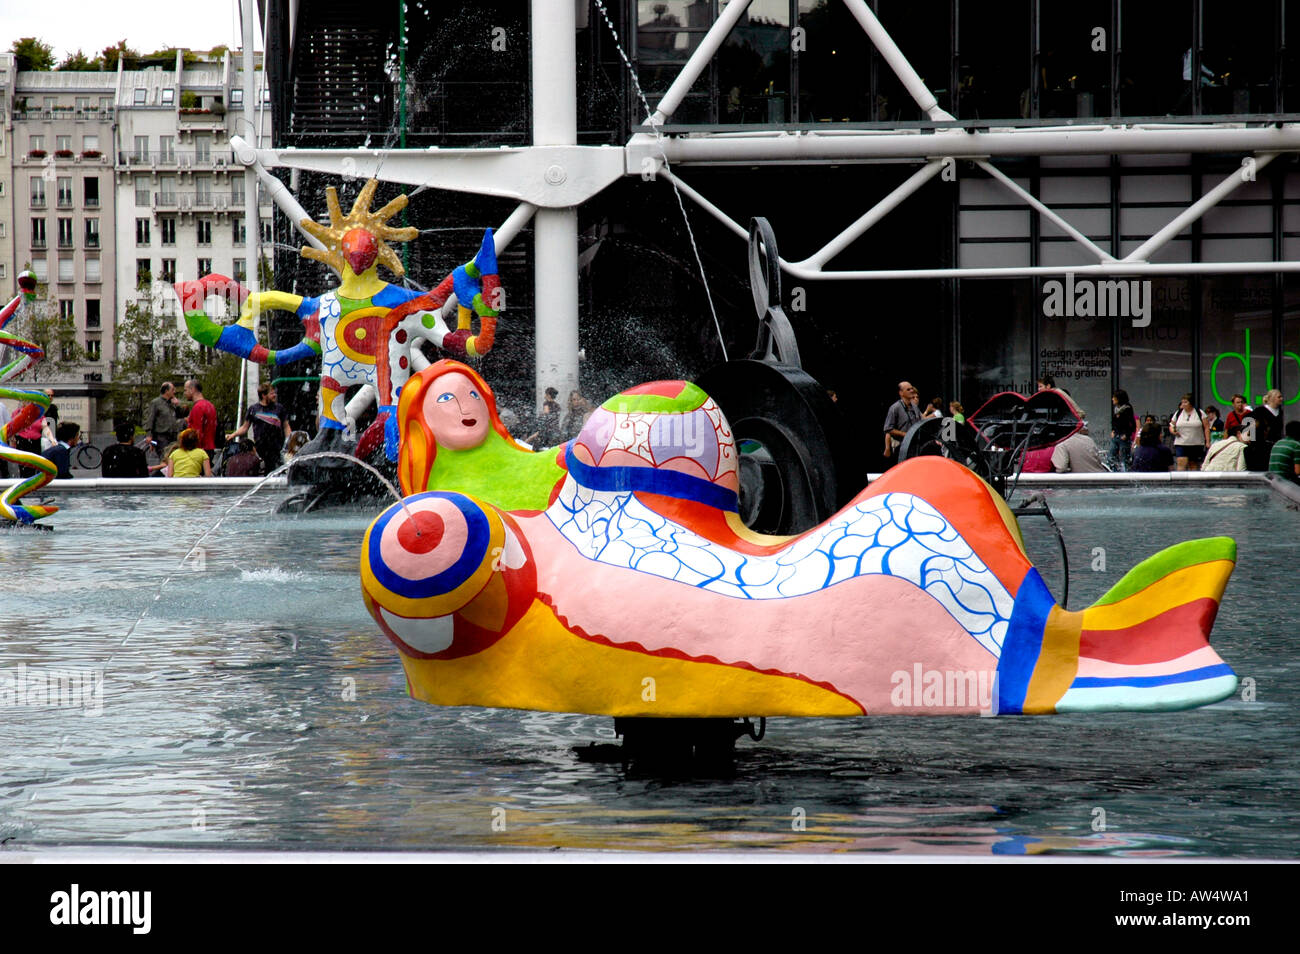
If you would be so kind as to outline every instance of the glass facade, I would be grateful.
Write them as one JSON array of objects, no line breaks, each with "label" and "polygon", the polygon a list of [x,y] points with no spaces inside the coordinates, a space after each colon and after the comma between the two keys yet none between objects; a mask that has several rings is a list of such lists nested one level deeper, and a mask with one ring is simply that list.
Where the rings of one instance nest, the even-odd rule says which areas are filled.
[{"label": "glass facade", "polygon": [[[895,381],[907,376],[924,392],[958,398],[970,412],[999,389],[1032,390],[1035,378],[1048,373],[1075,396],[1103,435],[1111,391],[1123,387],[1139,413],[1166,417],[1189,390],[1203,407],[1246,389],[1253,404],[1273,384],[1290,404],[1300,400],[1300,277],[1261,275],[1159,276],[1076,284],[1071,301],[1091,294],[1094,307],[1052,307],[1052,278],[968,278],[928,283],[895,281],[808,283],[809,312],[794,315],[809,367],[868,418],[892,401]],[[1096,119],[1268,123],[1300,121],[1300,0],[1270,0],[1247,8],[1218,0],[1047,2],[1043,0],[866,0],[942,107],[968,128],[1080,124]],[[271,59],[272,90],[286,108],[275,145],[468,146],[530,142],[528,18],[505,0],[408,7],[406,73],[396,62],[397,18],[325,17],[302,5],[295,48]],[[840,0],[754,0],[669,120],[671,126],[821,129],[836,124],[879,129],[929,123]],[[698,292],[699,273],[669,186],[627,177],[580,207],[582,335],[597,339],[632,321],[694,335],[692,356],[714,347],[713,319]],[[956,183],[932,181],[827,267],[831,268],[1063,267],[1090,259],[1069,237],[969,164],[960,163]],[[630,74],[634,72],[653,109],[724,8],[724,0],[579,0],[576,75],[579,143],[622,145],[646,116]],[[998,168],[1113,255],[1128,254],[1239,165],[1240,156],[1185,155],[998,159]],[[685,169],[683,177],[739,222],[767,215],[789,261],[812,253],[900,182],[904,166],[847,164]],[[1300,174],[1293,156],[1282,157],[1151,257],[1166,263],[1300,260]],[[738,241],[687,201],[687,207],[729,347],[743,349],[754,334]],[[453,229],[503,218],[510,208],[473,195],[457,197],[452,227],[412,202],[410,224]],[[511,302],[520,333],[493,358],[531,364],[530,280]],[[454,253],[425,241],[409,248],[411,274],[436,273]],[[313,273],[289,251],[275,262],[284,276]],[[514,246],[512,268],[529,275],[530,240]],[[332,44],[346,35],[349,57],[335,61]],[[459,23],[463,43],[438,44]],[[427,47],[451,51],[441,58],[415,53]],[[307,192],[326,183],[304,175]],[[625,361],[611,345],[609,367]],[[292,80],[275,87],[277,69]]]}]

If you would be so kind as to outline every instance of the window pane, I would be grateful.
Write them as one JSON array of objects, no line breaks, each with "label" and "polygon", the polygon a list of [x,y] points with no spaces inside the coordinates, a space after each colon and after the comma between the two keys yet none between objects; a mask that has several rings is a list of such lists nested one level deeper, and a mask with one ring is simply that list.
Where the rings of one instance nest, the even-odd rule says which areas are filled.
[{"label": "window pane", "polygon": [[1282,391],[1284,403],[1283,412],[1287,419],[1295,419],[1297,412],[1296,404],[1300,403],[1300,278],[1289,273],[1284,280],[1285,291],[1283,313],[1282,365],[1279,372],[1273,375],[1273,380],[1282,382],[1273,385]]},{"label": "window pane", "polygon": [[729,35],[717,57],[718,82],[721,100],[719,119],[723,122],[782,123],[787,121],[790,80],[790,38],[789,5],[787,0],[755,0]]},{"label": "window pane", "polygon": [[1177,0],[1160,4],[1126,3],[1122,5],[1123,52],[1120,59],[1121,81],[1121,113],[1126,116],[1163,116],[1167,114],[1187,114],[1191,112],[1190,64],[1183,65],[1191,47],[1192,9],[1191,0]]},{"label": "window pane", "polygon": [[[1152,278],[1152,323],[1144,328],[1135,328],[1129,320],[1120,325],[1120,369],[1118,386],[1127,391],[1132,405],[1141,418],[1151,413],[1163,425],[1177,407],[1182,394],[1191,389],[1191,330],[1192,326],[1191,281],[1186,278]],[[1211,403],[1207,396],[1204,403]]]},{"label": "window pane", "polygon": [[61,282],[70,282],[74,280],[74,260],[70,258],[60,258],[58,262],[58,280]]},{"label": "window pane", "polygon": [[1033,392],[1029,317],[1040,304],[1032,300],[1032,284],[1028,279],[963,280],[960,285],[961,319],[961,392],[959,398],[969,416],[989,398],[1000,391]]},{"label": "window pane", "polygon": [[1214,403],[1222,410],[1230,404],[1233,393],[1242,392],[1251,406],[1261,403],[1268,389],[1276,386],[1276,369],[1272,366],[1272,317],[1273,277],[1269,275],[1206,276],[1202,281],[1202,336],[1200,380],[1203,403]]},{"label": "window pane", "polygon": [[1075,117],[1106,116],[1110,115],[1110,53],[1112,46],[1110,0],[1077,0],[1068,4],[1043,3],[1040,7],[1040,117]]},{"label": "window pane", "polygon": [[[1113,317],[1074,316],[1064,315],[1047,315],[1043,313],[1048,294],[1055,288],[1063,295],[1067,284],[1059,280],[1053,280],[1055,285],[1044,284],[1044,298],[1038,303],[1039,325],[1039,375],[1052,376],[1058,387],[1068,392],[1083,411],[1090,424],[1091,435],[1098,440],[1108,436],[1110,397],[1112,389],[1110,341]],[[1081,277],[1075,284],[1081,290],[1086,282],[1096,289],[1097,283]]]},{"label": "window pane", "polygon": [[[950,0],[880,0],[878,16],[882,24],[942,107],[952,110],[949,86],[950,70]],[[881,59],[877,74],[876,119],[883,121],[919,121],[927,118],[891,69]],[[1005,34],[1002,44],[1020,44],[1027,31],[1014,29],[1010,20],[1000,20],[1000,28]]]},{"label": "window pane", "polygon": [[[1029,3],[1025,0],[1012,0],[999,6],[996,16],[964,13],[960,20],[960,44],[958,118],[967,119],[1028,117],[1029,112],[1030,50],[1029,22]],[[888,71],[888,67],[882,64],[881,73]]]},{"label": "window pane", "polygon": [[[1202,89],[1202,113],[1216,115],[1244,113],[1264,113],[1273,111],[1273,78],[1274,32],[1272,9],[1261,10],[1259,16],[1244,16],[1241,7],[1221,2],[1203,4],[1203,43],[1202,65],[1213,75],[1211,85]],[[1288,19],[1300,12],[1294,8],[1287,11]]]}]

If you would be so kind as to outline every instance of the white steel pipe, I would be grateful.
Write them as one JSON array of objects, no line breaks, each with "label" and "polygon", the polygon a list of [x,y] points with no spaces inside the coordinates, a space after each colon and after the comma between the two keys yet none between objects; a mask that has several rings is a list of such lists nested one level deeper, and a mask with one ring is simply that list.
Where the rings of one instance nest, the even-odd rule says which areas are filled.
[{"label": "white steel pipe", "polygon": [[[306,241],[315,248],[324,249],[324,244],[301,228],[301,220],[313,218],[299,203],[290,190],[277,178],[271,175],[260,161],[258,152],[248,143],[238,136],[231,136],[230,141],[236,161],[253,171],[275,205],[280,208]],[[246,183],[256,198],[256,183]],[[248,200],[247,194],[245,198],[246,204]]]},{"label": "white steel pipe", "polygon": [[1068,222],[1030,193],[989,163],[979,159],[976,163],[988,174],[1003,185],[1093,254],[1101,262],[1112,261],[1114,257],[1100,248]]},{"label": "white steel pipe", "polygon": [[808,269],[819,270],[826,264],[927,182],[940,172],[944,166],[944,160],[935,160],[923,166],[847,228],[813,255],[794,265]]},{"label": "white steel pipe", "polygon": [[[500,255],[519,234],[523,227],[533,216],[538,208],[528,203],[520,203],[493,234],[495,251]],[[456,293],[451,293],[440,312],[443,316],[448,318],[455,313],[459,302]]]},{"label": "white steel pipe", "polygon": [[934,120],[948,120],[954,118],[939,106],[937,100],[867,5],[864,0],[843,0],[846,6],[923,112]]},{"label": "white steel pipe", "polygon": [[1300,261],[1275,262],[1129,263],[1115,261],[1107,263],[1067,266],[1036,266],[1014,267],[913,269],[864,271],[816,271],[794,267],[782,261],[782,268],[794,277],[807,280],[948,279],[955,278],[1004,278],[1066,275],[1127,277],[1206,274],[1277,273],[1300,272]]},{"label": "white steel pipe", "polygon": [[[1049,266],[913,269],[850,271],[823,271],[778,258],[780,266],[788,275],[804,280],[842,280],[992,278],[1060,276],[1070,273],[1081,276],[1121,276],[1300,272],[1300,263],[1294,261],[1169,263],[1128,262],[1111,259],[1097,264]],[[666,170],[659,173],[672,180],[681,191],[741,239],[748,241],[748,232],[718,207],[674,174]]]},{"label": "white steel pipe", "polygon": [[1029,128],[992,132],[965,132],[942,130],[933,134],[907,133],[863,133],[825,136],[814,133],[780,133],[742,138],[693,134],[688,137],[669,136],[653,148],[656,156],[661,152],[670,163],[719,162],[753,163],[813,160],[849,161],[856,159],[925,159],[945,156],[976,159],[1003,156],[1013,157],[1067,155],[1300,152],[1300,125],[1288,124],[1281,127],[1156,130],[1147,128],[1113,127],[1099,130],[1043,132]]},{"label": "white steel pipe", "polygon": [[[255,31],[258,18],[255,0],[241,0],[242,52],[242,115],[248,130],[250,141],[257,142],[256,120],[258,115],[257,109],[255,59]],[[260,292],[260,243],[261,235],[258,205],[258,187],[256,182],[246,182],[244,200],[246,279],[247,287],[254,293]],[[237,415],[242,420],[245,400],[249,406],[256,401],[260,368],[251,361],[245,361],[240,375],[244,385]]]},{"label": "white steel pipe", "polygon": [[749,7],[751,0],[731,0],[704,36],[660,101],[650,121],[650,125],[661,125],[672,116],[697,79],[707,66],[732,29]]},{"label": "white steel pipe", "polygon": [[531,0],[531,91],[533,107],[533,145],[570,145],[576,143],[576,88],[573,64],[576,60],[576,8],[572,0]]},{"label": "white steel pipe", "polygon": [[[578,242],[577,209],[569,208],[537,208],[534,221],[535,392],[536,406],[540,412],[546,387],[556,387],[565,398],[578,387]],[[576,5],[569,1],[531,0],[531,67],[534,146],[566,146],[576,144],[576,83],[573,67],[576,56]]]},{"label": "white steel pipe", "polygon": [[534,233],[534,262],[536,367],[535,388],[536,407],[540,411],[546,387],[556,387],[563,403],[567,403],[570,392],[579,388],[578,345],[578,278],[577,209],[565,209],[538,209],[535,216]]},{"label": "white steel pipe", "polygon": [[1255,173],[1266,166],[1275,158],[1276,154],[1265,154],[1255,157],[1253,165],[1248,169],[1245,165],[1232,173],[1127,256],[1123,261],[1130,262],[1145,261],[1155,252],[1247,181],[1254,181]]}]

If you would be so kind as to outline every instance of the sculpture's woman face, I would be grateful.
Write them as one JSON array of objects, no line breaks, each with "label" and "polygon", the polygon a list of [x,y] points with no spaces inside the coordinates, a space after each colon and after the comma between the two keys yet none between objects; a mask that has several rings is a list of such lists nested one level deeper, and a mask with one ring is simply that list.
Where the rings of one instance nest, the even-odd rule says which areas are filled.
[{"label": "sculpture's woman face", "polygon": [[455,450],[464,450],[479,446],[484,441],[491,425],[488,407],[476,384],[461,372],[452,372],[439,377],[428,390],[424,400],[423,414],[440,446]]}]

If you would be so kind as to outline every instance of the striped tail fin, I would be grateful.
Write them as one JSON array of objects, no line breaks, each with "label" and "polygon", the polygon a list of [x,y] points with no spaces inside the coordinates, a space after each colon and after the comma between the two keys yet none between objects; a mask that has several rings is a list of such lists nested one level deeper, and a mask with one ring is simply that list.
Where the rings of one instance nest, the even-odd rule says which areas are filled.
[{"label": "striped tail fin", "polygon": [[1238,678],[1209,645],[1209,635],[1236,558],[1236,544],[1231,538],[1217,537],[1185,542],[1161,551],[1136,566],[1096,603],[1080,612],[1067,612],[1054,604],[1034,570],[1022,585],[999,667],[998,712],[1051,713],[1110,711],[1174,711],[1218,702],[1235,692]]}]

